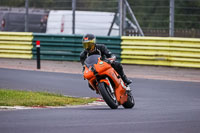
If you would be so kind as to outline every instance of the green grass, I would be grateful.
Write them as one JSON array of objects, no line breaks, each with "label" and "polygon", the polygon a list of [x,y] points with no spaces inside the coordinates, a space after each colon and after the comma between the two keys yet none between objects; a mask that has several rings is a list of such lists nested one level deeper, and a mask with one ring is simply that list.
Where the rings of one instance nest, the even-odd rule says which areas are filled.
[{"label": "green grass", "polygon": [[44,92],[40,92],[24,91],[14,90],[4,89],[0,89],[0,106],[56,106],[75,105],[81,105],[90,103],[96,100],[93,98],[87,98],[89,99],[83,98],[77,98],[64,96],[60,94],[56,94]]}]

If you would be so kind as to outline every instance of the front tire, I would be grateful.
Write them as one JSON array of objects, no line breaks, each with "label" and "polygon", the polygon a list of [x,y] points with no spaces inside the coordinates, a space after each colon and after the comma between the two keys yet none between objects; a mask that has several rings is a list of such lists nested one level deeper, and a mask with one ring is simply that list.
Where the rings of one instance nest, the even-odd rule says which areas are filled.
[{"label": "front tire", "polygon": [[98,84],[98,87],[101,94],[104,100],[108,106],[112,109],[117,109],[118,107],[118,103],[114,94],[112,94],[109,87],[106,83],[102,82]]}]

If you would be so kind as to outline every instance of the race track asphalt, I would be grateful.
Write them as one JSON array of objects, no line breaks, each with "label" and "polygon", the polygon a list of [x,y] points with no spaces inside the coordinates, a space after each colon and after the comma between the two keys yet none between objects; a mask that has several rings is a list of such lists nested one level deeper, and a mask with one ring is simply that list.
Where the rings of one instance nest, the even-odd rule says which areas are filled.
[{"label": "race track asphalt", "polygon": [[[188,82],[164,80],[138,79],[132,79],[135,83],[131,85],[133,94],[135,98],[136,104],[133,109],[124,109],[121,107],[116,110],[111,110],[107,105],[101,105],[73,107],[54,109],[41,109],[19,110],[14,110],[0,111],[0,132],[5,133],[20,133],[24,132],[35,133],[61,133],[65,132],[70,133],[100,133],[104,132],[125,133],[182,133],[196,133],[200,131],[200,82]],[[84,81],[81,75],[77,74],[69,74],[45,72],[4,69],[0,69],[0,88],[15,89],[38,91],[44,91],[60,93],[65,95],[91,97],[99,97],[87,87],[87,81]]]}]

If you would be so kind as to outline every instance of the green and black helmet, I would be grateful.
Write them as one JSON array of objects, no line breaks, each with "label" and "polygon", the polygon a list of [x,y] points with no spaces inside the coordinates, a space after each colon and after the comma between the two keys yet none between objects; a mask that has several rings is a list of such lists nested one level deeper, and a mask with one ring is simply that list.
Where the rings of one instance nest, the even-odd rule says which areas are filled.
[{"label": "green and black helmet", "polygon": [[82,42],[83,44],[83,48],[89,51],[93,51],[95,49],[96,43],[96,37],[92,34],[86,34],[83,38]]}]

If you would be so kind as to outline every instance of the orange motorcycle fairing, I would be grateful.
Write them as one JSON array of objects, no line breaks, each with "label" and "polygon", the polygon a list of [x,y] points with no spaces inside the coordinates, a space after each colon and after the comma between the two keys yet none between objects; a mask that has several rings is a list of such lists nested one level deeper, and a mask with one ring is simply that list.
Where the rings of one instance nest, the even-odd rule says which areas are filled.
[{"label": "orange motorcycle fairing", "polygon": [[119,86],[117,89],[116,87],[115,94],[118,101],[121,105],[127,101],[128,95],[126,94],[126,90],[122,88]]},{"label": "orange motorcycle fairing", "polygon": [[[117,100],[121,105],[127,101],[128,95],[127,96],[126,91],[123,87],[122,89],[121,86],[116,87],[118,88],[114,88],[115,90],[115,95]],[[100,82],[104,82],[105,83],[109,86],[110,84],[108,80],[106,79],[101,79]]]},{"label": "orange motorcycle fairing", "polygon": [[117,72],[112,67],[111,65],[104,61],[103,61],[99,58],[98,57],[98,61],[90,66],[89,65],[89,69],[86,65],[85,67],[84,74],[84,78],[88,80],[89,84],[98,92],[98,83],[104,82],[107,86],[109,86],[111,85],[114,91],[114,92],[116,99],[120,105],[124,104],[127,100],[128,99],[128,95],[126,93],[126,89],[124,83]]},{"label": "orange motorcycle fairing", "polygon": [[109,86],[110,84],[108,80],[106,79],[101,79],[100,82],[104,82],[105,83]]}]

